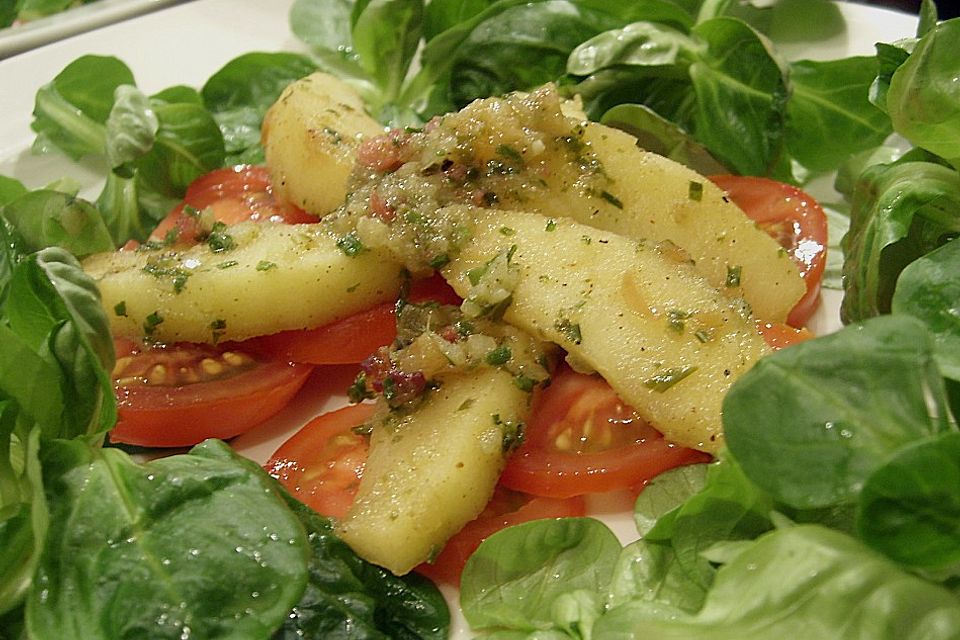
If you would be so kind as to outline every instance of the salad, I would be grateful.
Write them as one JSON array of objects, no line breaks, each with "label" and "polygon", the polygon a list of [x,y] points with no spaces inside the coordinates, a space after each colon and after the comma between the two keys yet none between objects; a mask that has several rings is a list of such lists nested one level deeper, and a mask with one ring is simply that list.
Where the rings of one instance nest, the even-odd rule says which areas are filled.
[{"label": "salad", "polygon": [[[325,637],[346,623],[360,636],[444,637],[447,614],[437,591],[417,576],[400,579],[361,561],[331,534],[331,523],[289,499],[255,466],[213,440],[185,454],[138,465],[120,450],[96,446],[115,418],[114,395],[107,371],[114,355],[97,295],[74,258],[146,236],[202,168],[260,160],[258,120],[283,86],[320,66],[352,83],[381,120],[410,127],[471,98],[553,81],[584,97],[588,114],[640,134],[691,164],[800,182],[839,167],[837,186],[852,204],[845,242],[843,319],[854,326],[764,358],[730,390],[723,406],[727,448],[712,465],[685,466],[662,475],[641,493],[632,517],[643,540],[623,546],[605,525],[591,518],[536,521],[492,535],[467,562],[459,604],[473,629],[497,637],[766,637],[788,634],[841,638],[840,629],[873,637],[954,637],[960,627],[956,588],[957,454],[950,268],[957,206],[956,97],[946,80],[956,75],[955,22],[936,25],[932,5],[925,4],[918,37],[878,46],[879,59],[793,64],[788,87],[779,61],[749,26],[772,15],[721,3],[662,3],[603,10],[588,3],[438,7],[425,13],[417,2],[348,6],[303,2],[293,6],[293,20],[312,54],[251,54],[228,63],[199,92],[180,85],[149,97],[132,87],[130,69],[117,60],[82,58],[37,96],[38,141],[80,157],[100,144],[96,126],[79,136],[67,126],[70,100],[95,84],[112,89],[106,102],[87,99],[81,114],[133,125],[108,136],[109,177],[95,205],[76,199],[69,180],[32,193],[19,181],[4,179],[3,382],[3,490],[3,631],[16,638],[27,627],[32,637],[284,637],[284,633]],[[515,56],[545,24],[568,37],[568,52],[517,78],[514,64],[483,67],[499,16],[517,30]],[[721,115],[779,112],[781,120],[746,118],[735,145]],[[429,40],[417,74],[406,73],[419,41],[419,24]],[[882,146],[891,130],[903,136],[907,151]],[[726,80],[749,68],[750,92]],[[730,62],[732,54],[759,55],[750,66]],[[932,124],[921,116],[930,104],[944,118]],[[133,583],[116,579],[132,570],[149,572]],[[144,128],[145,103],[159,120]],[[227,574],[231,584],[201,578]]]}]

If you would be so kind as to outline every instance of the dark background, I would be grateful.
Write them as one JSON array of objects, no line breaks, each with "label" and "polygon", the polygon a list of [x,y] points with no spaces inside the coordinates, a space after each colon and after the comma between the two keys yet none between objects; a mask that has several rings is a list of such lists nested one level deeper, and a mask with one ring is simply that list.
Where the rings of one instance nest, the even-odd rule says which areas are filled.
[{"label": "dark background", "polygon": [[[872,0],[865,3],[906,11],[915,14],[919,12],[920,0]],[[936,0],[940,19],[947,19],[960,16],[960,0]]]}]

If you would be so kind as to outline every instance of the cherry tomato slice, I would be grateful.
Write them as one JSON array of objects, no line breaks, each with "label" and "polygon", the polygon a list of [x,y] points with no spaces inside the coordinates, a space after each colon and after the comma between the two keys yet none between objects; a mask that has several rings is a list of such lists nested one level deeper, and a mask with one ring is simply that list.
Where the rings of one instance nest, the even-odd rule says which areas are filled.
[{"label": "cherry tomato slice", "polygon": [[[361,362],[380,347],[390,344],[396,337],[395,303],[391,302],[379,305],[346,318],[314,329],[292,330],[255,338],[245,343],[245,348],[274,357],[312,364],[353,364]],[[439,275],[413,282],[407,299],[412,302],[435,301],[444,304],[459,304],[461,300]]]},{"label": "cherry tomato slice", "polygon": [[491,501],[478,518],[468,523],[448,541],[440,553],[430,562],[419,565],[415,571],[436,581],[458,585],[464,567],[468,559],[486,538],[504,528],[533,520],[583,516],[586,512],[585,501],[580,496],[565,499],[538,497],[523,494],[498,486]]},{"label": "cherry tomato slice", "polygon": [[225,346],[182,344],[145,346],[129,340],[116,339],[117,359],[113,374],[114,387],[118,402],[118,422],[110,434],[111,441],[149,447],[190,447],[208,438],[229,439],[261,423],[285,407],[308,378],[312,366],[263,359]]},{"label": "cherry tomato slice", "polygon": [[795,327],[804,327],[819,305],[821,284],[826,262],[827,232],[827,221],[825,213],[816,200],[797,187],[766,178],[729,175],[710,176],[710,180],[718,186],[753,220],[784,247],[797,265],[807,288],[806,292],[790,312],[786,323]]},{"label": "cherry tomato slice", "polygon": [[322,515],[339,518],[345,517],[355,497],[366,461],[369,447],[367,437],[356,433],[355,428],[366,422],[373,413],[373,404],[356,404],[316,417],[280,446],[264,466],[268,473],[279,481],[294,496]]},{"label": "cherry tomato slice", "polygon": [[209,208],[215,220],[229,225],[245,221],[270,221],[290,224],[316,222],[317,218],[292,205],[280,202],[274,197],[268,170],[260,165],[239,165],[212,171],[195,180],[188,188],[182,203],[169,213],[152,232],[150,239],[154,241],[164,241],[172,231],[176,233],[176,242],[182,244],[194,244],[199,233],[197,216],[189,213],[190,208],[199,211]]},{"label": "cherry tomato slice", "polygon": [[816,336],[808,329],[804,328],[796,328],[784,323],[777,323],[757,322],[758,329],[768,346],[775,350],[779,350],[806,340],[812,339]]},{"label": "cherry tomato slice", "polygon": [[605,381],[598,376],[584,375],[563,366],[554,375],[550,384],[535,400],[525,432],[525,441],[509,459],[500,481],[508,488],[544,497],[562,498],[639,487],[663,471],[677,466],[710,460],[707,454],[672,444],[621,401]]}]

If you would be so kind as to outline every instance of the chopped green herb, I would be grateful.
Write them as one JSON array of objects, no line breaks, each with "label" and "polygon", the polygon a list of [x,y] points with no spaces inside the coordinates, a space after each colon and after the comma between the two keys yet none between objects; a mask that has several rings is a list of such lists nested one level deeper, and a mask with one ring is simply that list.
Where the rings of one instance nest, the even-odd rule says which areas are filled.
[{"label": "chopped green herb", "polygon": [[392,377],[388,376],[382,381],[382,396],[388,401],[395,399],[397,396],[399,391],[395,380]]},{"label": "chopped green herb", "polygon": [[706,343],[710,342],[713,338],[713,330],[699,329],[694,332],[695,337],[702,343]]},{"label": "chopped green herb", "polygon": [[346,255],[352,257],[357,255],[362,252],[364,248],[362,243],[355,232],[350,232],[337,241],[336,246]]},{"label": "chopped green herb", "polygon": [[212,340],[215,345],[224,334],[226,327],[227,322],[223,319],[216,319],[210,323],[209,327],[212,332]]},{"label": "chopped green herb", "polygon": [[514,384],[520,389],[525,392],[532,392],[536,384],[536,380],[522,374],[517,374],[514,378]]},{"label": "chopped green herb", "polygon": [[601,197],[608,202],[619,209],[623,209],[623,205],[622,201],[608,191],[604,190],[600,192]]},{"label": "chopped green herb", "polygon": [[742,267],[738,265],[733,266],[728,266],[725,286],[731,288],[739,287],[741,283]]},{"label": "chopped green herb", "polygon": [[278,268],[277,263],[270,261],[264,260],[260,260],[256,266],[256,270],[263,272]]},{"label": "chopped green herb", "polygon": [[360,285],[360,283],[355,283],[347,288],[347,293],[352,293],[358,289]]},{"label": "chopped green herb", "polygon": [[114,312],[116,316],[121,317],[127,317],[127,312],[126,305],[125,301],[119,301],[114,307]]},{"label": "chopped green herb", "polygon": [[239,265],[239,262],[235,260],[229,260],[217,264],[216,267],[218,269],[226,269],[234,267]]},{"label": "chopped green herb", "polygon": [[560,332],[569,340],[575,344],[580,344],[582,341],[582,335],[580,325],[572,322],[568,319],[562,318],[556,322],[555,327]]},{"label": "chopped green herb", "polygon": [[420,213],[414,210],[409,210],[404,213],[403,218],[405,223],[412,224],[421,224],[426,222],[426,218]]},{"label": "chopped green herb", "polygon": [[677,309],[672,309],[667,311],[667,319],[669,328],[679,333],[683,332],[685,328],[685,320],[690,317],[691,313],[689,312]]},{"label": "chopped green herb", "polygon": [[658,393],[662,393],[668,390],[673,386],[696,371],[697,366],[686,365],[682,367],[671,368],[653,376],[644,381],[644,386]]},{"label": "chopped green herb", "polygon": [[556,230],[557,226],[557,222],[553,219],[549,219],[546,224],[545,230],[548,232],[552,232]]},{"label": "chopped green herb", "polygon": [[158,279],[169,279],[173,287],[174,293],[180,293],[184,289],[191,274],[190,272],[183,268],[178,266],[167,266],[164,261],[156,262],[150,261],[140,270]]},{"label": "chopped green herb", "polygon": [[355,434],[362,436],[370,436],[373,431],[373,425],[370,423],[363,423],[365,424],[357,425],[350,430]]},{"label": "chopped green herb", "polygon": [[213,252],[218,253],[234,249],[236,246],[236,242],[232,236],[227,232],[228,226],[222,222],[218,221],[213,226],[210,233],[207,238],[207,243]]},{"label": "chopped green herb", "polygon": [[445,266],[450,262],[450,258],[448,254],[440,254],[433,257],[429,262],[430,266],[435,269],[439,269]]},{"label": "chopped green herb", "polygon": [[367,399],[372,399],[375,395],[367,388],[366,374],[362,372],[357,375],[357,376],[347,391],[348,398],[350,402],[355,404]]},{"label": "chopped green herb", "polygon": [[467,337],[475,332],[475,328],[473,324],[468,321],[464,320],[460,320],[454,323],[453,327],[459,337],[463,338]]},{"label": "chopped green herb", "polygon": [[471,285],[475,286],[479,284],[482,278],[487,272],[489,268],[489,263],[473,268],[466,272],[467,277]]},{"label": "chopped green herb", "polygon": [[509,346],[505,345],[501,345],[488,352],[485,357],[485,362],[493,366],[499,366],[504,364],[512,358],[512,352]]},{"label": "chopped green herb", "polygon": [[523,159],[521,153],[509,145],[501,144],[496,149],[496,153],[516,163],[522,163]]},{"label": "chopped green herb", "polygon": [[475,404],[475,398],[469,398],[464,400],[458,408],[457,411],[463,411],[468,409]]},{"label": "chopped green herb", "polygon": [[689,192],[688,190],[689,199],[698,202],[702,200],[704,184],[697,181],[690,181],[689,186]]},{"label": "chopped green herb", "polygon": [[516,234],[515,230],[509,227],[504,226],[499,229],[500,233],[505,236],[512,236]]},{"label": "chopped green herb", "polygon": [[502,429],[503,435],[502,452],[509,452],[523,443],[525,428],[524,423],[511,420],[502,420],[499,414],[492,414],[493,423]]},{"label": "chopped green herb", "polygon": [[163,323],[163,319],[158,311],[154,311],[146,317],[143,326],[144,334],[147,336],[151,336],[159,325]]}]

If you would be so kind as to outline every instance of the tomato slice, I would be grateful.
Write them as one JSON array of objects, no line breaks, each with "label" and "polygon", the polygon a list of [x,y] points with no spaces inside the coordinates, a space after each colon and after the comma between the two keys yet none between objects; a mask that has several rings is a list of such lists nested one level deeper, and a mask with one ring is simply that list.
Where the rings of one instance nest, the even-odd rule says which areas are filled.
[{"label": "tomato slice", "polygon": [[189,447],[208,438],[229,439],[263,422],[286,406],[306,380],[312,369],[310,365],[267,360],[229,347],[185,343],[147,346],[125,339],[116,339],[117,361],[113,373],[114,387],[118,402],[118,422],[110,434],[111,441],[150,447]]},{"label": "tomato slice", "polygon": [[[299,362],[322,365],[359,363],[382,346],[389,345],[396,337],[395,303],[389,302],[358,313],[346,318],[317,328],[285,331],[255,338],[245,342],[245,348],[274,357]],[[412,302],[435,301],[444,304],[458,304],[462,301],[439,274],[413,282],[407,299]]]},{"label": "tomato slice", "polygon": [[784,323],[777,323],[757,322],[758,329],[768,346],[775,350],[779,350],[806,340],[812,339],[816,336],[809,329],[803,328],[797,328]]},{"label": "tomato slice", "polygon": [[175,208],[159,224],[149,237],[154,241],[164,241],[172,231],[176,233],[176,242],[182,244],[196,244],[199,231],[197,217],[188,213],[190,208],[199,211],[209,208],[212,212],[215,220],[229,225],[245,221],[270,221],[290,224],[316,222],[318,218],[290,204],[280,202],[274,197],[269,172],[265,167],[257,165],[238,165],[212,171],[195,180],[187,189],[183,202]]},{"label": "tomato slice", "polygon": [[677,466],[711,460],[707,454],[672,444],[621,401],[602,377],[577,373],[564,365],[553,376],[550,386],[538,394],[533,404],[523,443],[508,461],[500,480],[505,487],[539,496],[559,498],[640,487],[661,472]]},{"label": "tomato slice", "polygon": [[355,428],[366,422],[373,413],[373,404],[357,404],[327,413],[315,418],[282,444],[263,467],[298,499],[322,515],[339,518],[345,517],[355,497],[368,454],[368,438],[355,432]]},{"label": "tomato slice", "polygon": [[826,262],[827,232],[827,221],[825,213],[817,201],[797,187],[766,178],[730,175],[717,175],[709,178],[717,185],[753,220],[784,247],[798,266],[807,288],[806,292],[790,312],[786,323],[795,327],[804,327],[819,305],[821,284]]},{"label": "tomato slice", "polygon": [[430,562],[419,565],[415,571],[436,581],[458,585],[464,567],[468,559],[486,538],[504,528],[533,520],[583,516],[586,512],[585,500],[581,496],[564,499],[531,496],[498,486],[491,501],[478,518],[468,523],[448,541],[437,557]]}]

